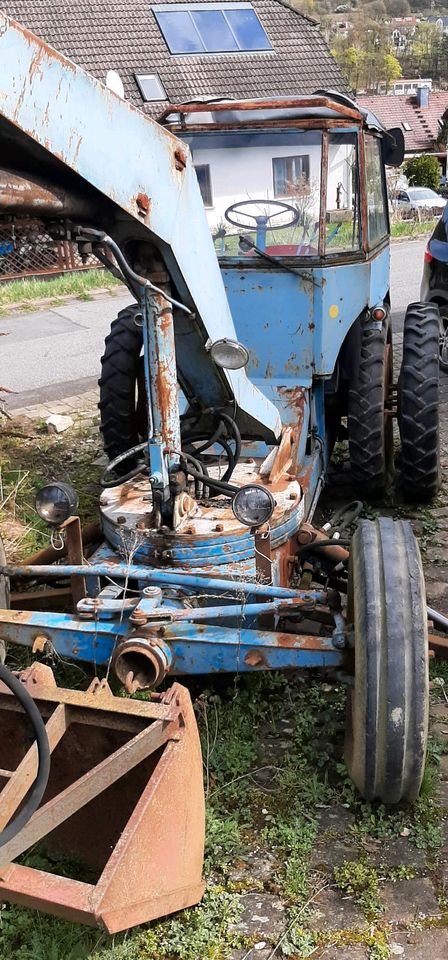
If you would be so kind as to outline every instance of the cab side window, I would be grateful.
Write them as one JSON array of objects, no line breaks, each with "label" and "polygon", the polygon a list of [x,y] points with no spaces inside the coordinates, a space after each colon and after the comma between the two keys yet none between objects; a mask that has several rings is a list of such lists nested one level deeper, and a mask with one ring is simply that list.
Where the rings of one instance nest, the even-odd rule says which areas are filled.
[{"label": "cab side window", "polygon": [[368,234],[369,246],[373,246],[388,234],[388,224],[387,203],[382,162],[380,138],[367,134],[365,134],[365,159],[366,191],[368,214]]}]

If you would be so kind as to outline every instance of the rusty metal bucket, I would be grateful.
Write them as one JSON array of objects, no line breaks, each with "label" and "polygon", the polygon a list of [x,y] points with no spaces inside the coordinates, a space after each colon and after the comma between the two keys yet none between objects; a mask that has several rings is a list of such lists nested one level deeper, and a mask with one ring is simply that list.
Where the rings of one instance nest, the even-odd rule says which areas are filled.
[{"label": "rusty metal bucket", "polygon": [[[106,682],[95,681],[86,692],[58,688],[50,668],[38,663],[20,675],[45,720],[52,756],[51,776],[41,806],[18,836],[0,849],[0,898],[86,924],[97,925],[113,933],[196,904],[203,895],[204,805],[201,752],[197,727],[188,691],[179,684],[148,702],[115,697]],[[6,687],[0,684],[0,786],[0,830],[12,818],[30,787],[36,773],[37,751],[18,704]],[[63,861],[64,877],[14,861],[41,841],[38,852]],[[88,883],[65,875],[67,863],[76,877],[88,877]]]}]

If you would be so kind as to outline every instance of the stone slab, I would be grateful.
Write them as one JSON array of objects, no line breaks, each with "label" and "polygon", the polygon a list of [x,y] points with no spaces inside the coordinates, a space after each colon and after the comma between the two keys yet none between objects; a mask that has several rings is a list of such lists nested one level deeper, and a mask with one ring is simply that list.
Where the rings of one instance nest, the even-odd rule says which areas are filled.
[{"label": "stone slab", "polygon": [[246,936],[258,936],[260,940],[277,940],[285,930],[286,924],[286,908],[278,896],[268,893],[249,893],[241,896],[241,903],[243,907],[243,912],[236,924],[232,925],[232,929]]},{"label": "stone slab", "polygon": [[400,955],[405,960],[447,960],[448,956],[448,929],[429,929],[427,930],[411,930],[413,931],[395,933],[391,939],[389,946],[396,944],[404,948],[403,954],[392,953],[392,957]]},{"label": "stone slab", "polygon": [[313,912],[309,922],[310,929],[322,931],[332,931],[352,929],[366,926],[366,920],[361,909],[352,898],[343,894],[337,889],[333,887],[325,887],[313,902]]},{"label": "stone slab", "polygon": [[367,948],[361,945],[347,946],[338,946],[327,946],[322,952],[318,954],[320,960],[368,960],[369,954]]},{"label": "stone slab", "polygon": [[385,920],[391,923],[409,923],[413,921],[430,917],[437,918],[441,916],[441,911],[431,881],[426,878],[417,878],[410,880],[402,880],[394,882],[385,882],[380,889],[380,899],[384,909]]}]

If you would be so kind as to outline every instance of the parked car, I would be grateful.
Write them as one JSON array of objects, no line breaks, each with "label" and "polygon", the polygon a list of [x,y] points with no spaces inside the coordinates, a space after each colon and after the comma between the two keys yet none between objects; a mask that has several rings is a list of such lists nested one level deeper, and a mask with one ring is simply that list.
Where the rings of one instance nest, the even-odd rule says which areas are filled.
[{"label": "parked car", "polygon": [[441,368],[448,373],[448,207],[436,225],[425,251],[420,296],[421,301],[438,303],[439,308],[440,321],[439,348],[439,359]]},{"label": "parked car", "polygon": [[405,190],[400,190],[396,200],[397,208],[403,212],[407,212],[411,214],[425,213],[439,216],[442,214],[446,204],[446,199],[432,189],[424,187],[409,187]]}]

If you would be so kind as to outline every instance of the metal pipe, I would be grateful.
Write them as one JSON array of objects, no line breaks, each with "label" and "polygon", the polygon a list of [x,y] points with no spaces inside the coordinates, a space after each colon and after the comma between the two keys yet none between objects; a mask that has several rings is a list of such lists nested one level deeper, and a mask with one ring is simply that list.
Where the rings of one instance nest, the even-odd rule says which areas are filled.
[{"label": "metal pipe", "polygon": [[209,113],[264,110],[271,109],[275,110],[299,108],[303,109],[310,108],[320,108],[331,109],[345,117],[359,121],[363,121],[363,116],[355,104],[349,106],[324,95],[314,95],[306,97],[289,97],[282,99],[273,99],[234,101],[195,101],[183,104],[171,104],[166,107],[157,119],[160,123],[173,113],[185,114],[196,113]]},{"label": "metal pipe", "polygon": [[169,647],[162,642],[135,637],[120,644],[115,648],[112,659],[112,667],[117,677],[130,695],[140,690],[156,688],[164,679],[171,665],[172,659],[172,654]]},{"label": "metal pipe", "polygon": [[210,589],[218,591],[227,591],[239,594],[243,591],[249,594],[282,598],[295,598],[302,597],[324,605],[327,601],[327,591],[303,591],[246,581],[241,581],[188,574],[172,569],[161,570],[130,564],[110,564],[104,563],[89,565],[27,565],[22,567],[13,565],[0,566],[0,574],[11,577],[53,577],[57,578],[73,576],[101,576],[113,578],[131,579],[150,582],[154,584],[176,585],[202,589]]},{"label": "metal pipe", "polygon": [[[243,604],[227,604],[223,606],[175,609],[163,607],[153,608],[148,613],[148,621],[155,619],[175,621],[187,620],[192,622],[199,621],[207,621],[213,619],[221,619],[242,618],[268,613],[275,613],[280,614],[282,610],[287,610],[289,615],[294,612],[294,608],[302,609],[309,604],[314,607],[316,601],[299,597],[295,597],[266,602]],[[138,610],[146,613],[144,601],[138,605]]]},{"label": "metal pipe", "polygon": [[442,614],[432,608],[428,606],[427,609],[428,618],[435,624],[444,630],[448,632],[448,618]]}]

